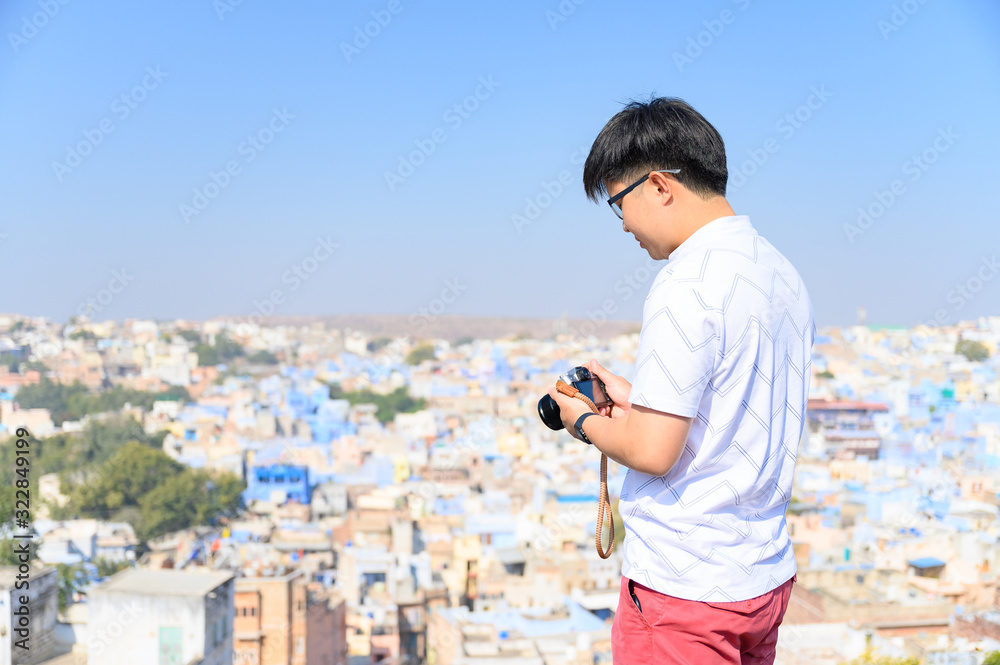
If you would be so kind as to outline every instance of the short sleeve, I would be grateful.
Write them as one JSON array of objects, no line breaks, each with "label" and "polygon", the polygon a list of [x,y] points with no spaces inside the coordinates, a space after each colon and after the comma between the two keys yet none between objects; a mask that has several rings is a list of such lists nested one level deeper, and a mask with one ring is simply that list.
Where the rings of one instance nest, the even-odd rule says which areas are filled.
[{"label": "short sleeve", "polygon": [[704,393],[716,367],[721,329],[721,312],[706,305],[695,289],[689,284],[666,280],[655,284],[645,302],[635,369],[629,401],[655,410],[685,417],[694,417],[697,413]]}]

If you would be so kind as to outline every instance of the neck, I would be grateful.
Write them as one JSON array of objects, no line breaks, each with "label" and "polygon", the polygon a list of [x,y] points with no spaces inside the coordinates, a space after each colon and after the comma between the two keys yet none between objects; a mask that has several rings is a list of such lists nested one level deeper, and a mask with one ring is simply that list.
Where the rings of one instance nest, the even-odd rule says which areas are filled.
[{"label": "neck", "polygon": [[736,214],[724,196],[717,196],[707,200],[701,199],[693,206],[685,225],[686,231],[685,239],[696,231],[712,221],[721,217],[734,216]]}]

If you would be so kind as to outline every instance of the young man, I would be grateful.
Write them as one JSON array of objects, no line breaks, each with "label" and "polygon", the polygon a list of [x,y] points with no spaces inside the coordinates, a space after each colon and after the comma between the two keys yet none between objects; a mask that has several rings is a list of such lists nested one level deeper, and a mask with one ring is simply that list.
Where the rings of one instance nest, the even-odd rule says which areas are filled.
[{"label": "young man", "polygon": [[670,259],[653,280],[645,303],[633,383],[612,374],[593,360],[587,366],[604,381],[615,406],[593,417],[582,402],[551,390],[567,430],[628,468],[618,507],[626,530],[620,598],[611,634],[615,664],[665,663],[773,663],[778,634],[797,569],[784,515],[790,499],[797,449],[805,421],[815,323],[806,289],[793,265],[753,228],[748,217],[736,215],[724,197],[728,177],[723,139],[707,120],[680,99],[658,98],[645,103],[632,102],[610,120],[595,140],[585,165],[583,180],[587,196],[596,201],[604,194],[624,227],[654,259]]}]

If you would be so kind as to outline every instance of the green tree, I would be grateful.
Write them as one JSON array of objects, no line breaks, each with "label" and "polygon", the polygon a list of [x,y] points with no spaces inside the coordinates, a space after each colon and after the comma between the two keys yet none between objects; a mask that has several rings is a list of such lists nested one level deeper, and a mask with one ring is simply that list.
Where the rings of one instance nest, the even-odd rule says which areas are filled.
[{"label": "green tree", "polygon": [[459,347],[468,344],[472,343],[476,340],[470,336],[462,336],[455,340],[454,345],[455,347]]},{"label": "green tree", "polygon": [[368,389],[346,392],[337,383],[328,383],[331,399],[347,399],[351,405],[360,404],[375,404],[377,408],[376,417],[383,424],[392,421],[397,413],[410,413],[426,409],[426,401],[422,398],[414,398],[410,395],[405,387],[400,387],[386,395],[376,393]]},{"label": "green tree", "polygon": [[406,358],[406,362],[411,365],[418,365],[425,360],[433,360],[436,356],[435,351],[433,346],[429,344],[421,344],[410,351]]},{"label": "green tree", "polygon": [[249,356],[247,360],[252,363],[261,364],[275,365],[279,363],[278,358],[272,353],[266,350],[260,350]]},{"label": "green tree", "polygon": [[83,398],[89,397],[89,391],[79,380],[70,385],[66,385],[52,381],[44,376],[38,384],[24,386],[19,389],[15,401],[23,408],[45,408],[51,412],[53,421],[56,425],[61,425],[64,421],[78,418],[83,413],[75,413],[71,411],[70,401],[74,401],[77,405]]},{"label": "green tree", "polygon": [[34,539],[7,537],[0,537],[0,565],[5,566],[16,566],[22,563],[14,549],[24,547],[23,543],[27,543],[29,563],[38,565],[38,545]]},{"label": "green tree", "polygon": [[58,608],[60,612],[64,612],[71,603],[73,595],[88,584],[88,579],[86,571],[82,564],[68,564],[58,563],[57,569]]},{"label": "green tree", "polygon": [[78,380],[71,385],[60,384],[43,377],[39,383],[23,387],[17,392],[16,400],[22,408],[46,408],[51,412],[54,424],[60,425],[67,420],[77,420],[89,414],[119,411],[127,404],[151,411],[153,403],[160,399],[181,399],[187,401],[191,397],[184,386],[173,386],[164,391],[157,393],[128,389],[121,386],[115,386],[110,390],[94,394]]},{"label": "green tree", "polygon": [[1000,651],[995,650],[987,653],[982,665],[1000,665]]},{"label": "green tree", "polygon": [[972,340],[966,340],[962,339],[957,342],[955,349],[955,353],[965,356],[967,360],[976,362],[988,359],[990,355],[988,348],[980,342]]},{"label": "green tree", "polygon": [[178,330],[177,332],[181,337],[190,342],[200,343],[201,338],[200,333],[194,330]]},{"label": "green tree", "polygon": [[375,353],[379,351],[383,348],[389,345],[392,341],[392,339],[388,337],[381,337],[369,342],[366,347],[369,352]]},{"label": "green tree", "polygon": [[160,536],[170,531],[238,516],[243,509],[242,493],[245,488],[243,481],[232,473],[214,474],[207,470],[186,468],[160,451],[135,441],[126,444],[94,472],[85,475],[74,484],[68,482],[69,502],[59,513],[59,518],[82,517],[126,521],[131,524],[142,541]]},{"label": "green tree", "polygon": [[76,330],[68,336],[72,340],[82,339],[87,340],[97,340],[97,335],[91,331],[86,329],[82,329],[80,330]]},{"label": "green tree", "polygon": [[103,578],[109,577],[122,570],[133,566],[128,560],[121,560],[115,561],[102,557],[94,558],[94,563],[97,568],[97,576]]},{"label": "green tree", "polygon": [[221,333],[216,335],[215,341],[214,345],[200,343],[195,346],[194,350],[198,355],[199,366],[213,366],[222,363],[228,363],[237,358],[246,355],[243,347],[234,341],[230,340],[225,334]]},{"label": "green tree", "polygon": [[856,658],[850,661],[845,665],[921,665],[922,661],[918,658],[913,656],[905,657],[893,657],[880,654],[869,647],[864,653]]},{"label": "green tree", "polygon": [[81,483],[71,493],[69,502],[75,512],[103,519],[112,519],[118,510],[127,506],[138,506],[145,495],[151,492],[166,479],[181,473],[185,468],[160,450],[156,450],[137,442],[133,441],[125,444],[99,468],[96,479]]},{"label": "green tree", "polygon": [[835,378],[832,372],[827,369],[823,370],[823,371],[816,374],[816,378],[827,379],[831,379]]},{"label": "green tree", "polygon": [[193,525],[215,523],[221,518],[231,518],[237,516],[244,507],[242,500],[243,482],[231,474],[222,474],[214,478],[208,471],[187,469],[182,473],[169,477],[143,497],[141,504],[141,523],[136,534],[145,541],[178,529],[187,528]]}]

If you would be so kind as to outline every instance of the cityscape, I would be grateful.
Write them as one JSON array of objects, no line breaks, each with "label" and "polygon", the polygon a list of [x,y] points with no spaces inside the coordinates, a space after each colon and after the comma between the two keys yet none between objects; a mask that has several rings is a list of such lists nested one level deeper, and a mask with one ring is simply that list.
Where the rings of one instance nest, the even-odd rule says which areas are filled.
[{"label": "cityscape", "polygon": [[[574,665],[611,662],[610,629],[617,607],[624,529],[615,510],[615,548],[606,560],[595,551],[599,474],[598,451],[542,424],[535,405],[560,374],[593,358],[628,379],[638,345],[638,330],[596,329],[600,335],[578,335],[567,320],[551,321],[551,334],[426,339],[375,335],[322,322],[254,327],[236,319],[91,321],[82,316],[62,325],[40,317],[0,314],[0,449],[4,456],[4,504],[14,516],[15,438],[30,445],[31,524],[7,522],[5,539],[30,534],[31,651],[15,648],[17,620],[8,614],[0,643],[7,663],[118,665],[141,653],[171,664],[525,663]],[[814,348],[808,418],[798,447],[794,489],[785,514],[799,572],[778,637],[778,663],[846,663],[870,653],[927,663],[981,663],[1000,646],[1000,524],[1000,381],[997,370],[1000,316],[941,327],[821,326]],[[1,599],[16,596],[17,558],[4,561]],[[625,470],[609,460],[608,487],[615,508]]]},{"label": "cityscape", "polygon": [[517,0],[461,3],[198,0],[172,3],[0,1],[0,201],[0,665],[1000,665],[1000,223],[992,201],[1000,149],[1000,4],[994,0],[844,0],[834,3]]}]

